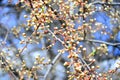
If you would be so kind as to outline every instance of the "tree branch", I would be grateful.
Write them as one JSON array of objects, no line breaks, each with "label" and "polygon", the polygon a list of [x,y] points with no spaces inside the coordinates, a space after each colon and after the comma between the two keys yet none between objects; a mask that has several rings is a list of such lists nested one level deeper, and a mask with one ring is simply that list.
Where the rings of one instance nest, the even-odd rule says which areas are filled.
[{"label": "tree branch", "polygon": [[48,30],[55,38],[57,40],[63,44],[65,42],[60,39],[48,28]]},{"label": "tree branch", "polygon": [[85,61],[82,57],[79,57],[80,61],[84,64],[85,64],[85,65],[89,71],[91,70],[90,67]]},{"label": "tree branch", "polygon": [[16,7],[16,5],[12,4],[0,4],[0,7],[7,7],[12,8]]},{"label": "tree branch", "polygon": [[47,71],[45,75],[44,74],[44,79],[42,80],[46,80],[48,76],[48,75],[52,69],[53,66],[60,57],[62,54],[63,53],[58,53],[56,57],[54,58]]},{"label": "tree branch", "polygon": [[104,41],[91,39],[87,39],[82,41],[87,41],[91,42],[100,43],[113,46],[120,46],[120,43],[112,43]]},{"label": "tree branch", "polygon": [[111,5],[115,6],[116,5],[120,5],[120,3],[114,2],[111,3],[107,2],[109,3],[99,1],[96,1],[91,3],[92,4],[100,4]]},{"label": "tree branch", "polygon": [[[60,57],[61,57],[62,53],[58,53],[55,58],[54,58],[47,71],[45,75],[44,76],[44,80],[46,80],[48,76],[48,75],[52,69],[53,66]],[[59,38],[48,28],[48,31],[53,35],[55,39],[62,43],[65,43]]]}]

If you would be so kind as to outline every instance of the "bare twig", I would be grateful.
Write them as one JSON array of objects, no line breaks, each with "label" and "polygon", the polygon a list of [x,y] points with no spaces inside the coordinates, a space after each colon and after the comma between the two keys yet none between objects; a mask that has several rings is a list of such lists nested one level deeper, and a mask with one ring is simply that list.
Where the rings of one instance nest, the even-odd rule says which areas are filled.
[{"label": "bare twig", "polygon": [[90,67],[89,66],[82,57],[79,57],[80,61],[84,64],[85,64],[85,65],[90,72]]},{"label": "bare twig", "polygon": [[27,42],[24,47],[21,49],[19,54],[22,54],[25,49],[27,48],[28,44]]},{"label": "bare twig", "polygon": [[1,2],[0,7],[6,7],[13,8],[17,6],[14,4],[2,4]]},{"label": "bare twig", "polygon": [[57,40],[63,44],[65,42],[63,41],[59,38],[48,28],[48,30],[55,38]]},{"label": "bare twig", "polygon": [[9,33],[7,29],[6,37],[5,35],[4,41],[5,43],[8,37],[8,33]]},{"label": "bare twig", "polygon": [[115,5],[113,6],[117,5],[120,5],[120,3],[114,2],[109,3],[111,2],[106,2],[96,1],[89,4],[100,4],[111,5]]},{"label": "bare twig", "polygon": [[53,66],[60,57],[62,54],[63,53],[58,53],[55,58],[54,58],[47,71],[45,75],[44,76],[44,80],[46,80],[48,76],[48,75],[52,69]]},{"label": "bare twig", "polygon": [[[58,53],[55,58],[54,58],[47,71],[45,75],[44,76],[44,80],[46,80],[48,75],[52,69],[53,66],[56,62],[61,56],[63,54],[59,53]],[[65,43],[59,38],[48,28],[48,31],[54,36],[56,40],[60,41],[61,43]]]},{"label": "bare twig", "polygon": [[120,46],[120,43],[112,43],[104,41],[91,39],[87,39],[82,41],[87,41],[96,43],[100,43],[113,46]]}]

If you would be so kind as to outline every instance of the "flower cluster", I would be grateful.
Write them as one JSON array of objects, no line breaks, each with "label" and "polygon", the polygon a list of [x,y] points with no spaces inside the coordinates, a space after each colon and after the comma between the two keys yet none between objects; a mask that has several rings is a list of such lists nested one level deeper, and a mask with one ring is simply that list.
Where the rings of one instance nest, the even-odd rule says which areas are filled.
[{"label": "flower cluster", "polygon": [[[114,35],[110,33],[112,32],[106,31],[107,27],[99,21],[97,23],[97,19],[93,17],[95,16],[96,12],[100,13],[101,12],[110,12],[108,15],[113,19],[118,19],[119,15],[118,11],[114,14],[112,10],[114,8],[111,6],[112,2],[111,0],[107,0],[108,2],[104,0],[101,1],[103,2],[93,2],[93,3],[88,0],[20,0],[18,4],[21,3],[22,6],[20,6],[21,9],[25,9],[31,14],[27,15],[24,15],[24,18],[27,18],[26,23],[12,29],[13,35],[17,38],[18,38],[20,34],[23,38],[19,43],[24,46],[23,47],[19,49],[16,55],[16,60],[22,56],[24,51],[25,51],[30,44],[32,44],[39,45],[41,40],[45,38],[48,45],[42,46],[41,50],[43,50],[50,51],[55,45],[58,41],[62,45],[62,49],[58,49],[57,52],[58,52],[55,58],[50,60],[45,61],[45,57],[41,57],[41,52],[35,59],[35,61],[31,68],[28,67],[26,62],[22,59],[21,63],[19,65],[14,63],[8,64],[13,61],[10,61],[5,57],[7,52],[2,51],[0,55],[1,55],[4,60],[3,59],[2,64],[4,67],[5,71],[7,71],[11,74],[12,74],[15,79],[16,77],[16,76],[13,71],[15,68],[15,72],[18,74],[17,78],[21,79],[20,80],[33,78],[37,80],[41,78],[41,77],[45,80],[49,77],[50,72],[58,59],[61,58],[61,55],[68,53],[67,58],[66,56],[67,60],[64,62],[64,66],[68,69],[66,69],[66,74],[68,74],[68,80],[73,80],[71,79],[80,80],[106,80],[111,79],[111,75],[116,72],[119,68],[119,66],[117,67],[113,70],[108,70],[110,71],[101,73],[97,72],[97,71],[101,66],[97,66],[98,60],[97,62],[96,56],[103,57],[101,56],[108,55],[109,51],[107,47],[109,45],[116,46],[120,44],[114,44],[104,41],[109,41],[114,38],[115,32],[118,30],[113,31]],[[111,38],[107,39],[101,38],[102,41],[97,40],[97,36],[100,34],[105,36],[107,35]],[[38,71],[46,70],[47,69],[46,73],[42,74],[42,76],[39,75],[41,75]],[[20,32],[23,27],[25,30],[24,32]],[[100,7],[95,5],[102,4],[102,7]],[[32,30],[31,34],[28,34],[30,29],[31,30]],[[98,35],[96,35],[98,31],[99,32]]]}]

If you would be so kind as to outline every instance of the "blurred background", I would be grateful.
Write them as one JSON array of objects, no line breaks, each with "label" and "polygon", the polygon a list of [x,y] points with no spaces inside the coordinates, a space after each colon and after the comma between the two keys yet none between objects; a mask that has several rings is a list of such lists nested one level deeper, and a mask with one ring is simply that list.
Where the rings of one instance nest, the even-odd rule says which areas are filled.
[{"label": "blurred background", "polygon": [[[33,44],[28,44],[27,47],[22,53],[19,58],[16,58],[16,54],[18,54],[20,49],[21,49],[27,44],[20,44],[20,40],[25,40],[27,38],[23,37],[22,33],[26,33],[28,35],[26,36],[31,36],[32,33],[34,29],[32,27],[28,29],[27,22],[30,18],[24,18],[24,15],[30,15],[30,10],[28,7],[24,7],[22,8],[20,7],[24,5],[20,3],[18,3],[18,0],[11,0],[10,2],[7,0],[0,0],[0,52],[4,53],[6,59],[12,64],[14,64],[14,69],[21,68],[21,63],[23,60],[25,61],[28,68],[31,68],[34,64],[34,63],[36,56],[40,55],[40,57],[45,57],[45,60],[43,61],[47,62],[50,58],[51,61],[58,53],[58,50],[63,48],[63,47],[58,40],[53,47],[51,49],[47,50],[40,49],[47,46],[51,43],[47,41],[48,38],[52,38],[49,36],[47,36],[40,39],[37,38],[41,36],[39,36],[35,38],[34,37]],[[120,41],[120,12],[119,14],[120,9],[120,5],[113,5],[111,9],[108,11],[103,11],[103,8],[105,8],[105,4],[104,6],[101,4],[94,4],[93,8],[95,8],[95,12],[91,14],[93,15],[92,16],[88,16],[85,20],[88,24],[90,20],[90,19],[95,18],[96,20],[95,22],[91,24],[93,33],[89,36],[93,36],[92,38],[96,40],[100,40],[109,42],[114,43],[119,43]],[[116,63],[120,62],[119,58],[120,54],[120,45],[116,46],[107,45],[107,55],[95,55],[96,60],[97,60],[96,64],[100,66],[100,70],[99,68],[98,72],[105,72],[109,70],[110,69],[114,69],[119,65]],[[63,66],[64,62],[68,60],[67,58],[66,58],[68,54],[69,53],[65,52],[55,65],[50,75],[49,74],[50,80],[67,80],[67,75],[65,71],[67,70],[67,68]],[[1,59],[0,62],[1,66],[0,71],[0,80],[13,80],[10,78],[10,74],[3,69],[2,64],[2,58],[0,58]],[[91,43],[86,43],[82,42],[79,44],[81,44],[87,48],[89,50],[86,52],[90,53],[93,49],[94,51],[94,45],[97,46],[101,45],[98,43],[96,43],[91,45]],[[74,20],[74,24],[75,24],[74,28],[77,29],[79,29],[77,28],[84,23],[80,22],[83,19],[79,17],[78,19]],[[43,65],[42,69],[37,72],[40,76],[40,77],[44,76],[45,73],[49,66],[44,67]],[[112,76],[113,78],[113,80],[119,80],[120,78],[119,70],[118,69],[117,73]],[[80,12],[78,11],[80,6],[77,6],[73,11],[72,9],[71,14],[75,14]],[[54,21],[54,23],[52,24],[49,25],[51,26],[56,26],[60,27],[61,26],[59,21]],[[97,24],[101,24],[102,29],[100,29],[95,32],[93,31],[97,29],[97,27],[96,29]],[[112,17],[109,15],[114,14],[119,15],[116,17]],[[98,0],[90,0],[89,3],[91,3],[95,1],[100,1]],[[114,0],[114,2],[120,3],[120,0]],[[102,33],[103,31],[108,33],[109,34],[104,34]],[[56,8],[58,7],[56,6],[52,6]],[[37,40],[40,43],[36,43]],[[31,80],[35,80],[33,79],[31,78]],[[72,6],[72,2],[71,5],[69,6]],[[40,29],[39,32],[41,32]],[[18,74],[16,73],[15,73],[16,75]],[[16,5],[17,3],[17,7]],[[112,38],[111,36],[112,34]]]}]

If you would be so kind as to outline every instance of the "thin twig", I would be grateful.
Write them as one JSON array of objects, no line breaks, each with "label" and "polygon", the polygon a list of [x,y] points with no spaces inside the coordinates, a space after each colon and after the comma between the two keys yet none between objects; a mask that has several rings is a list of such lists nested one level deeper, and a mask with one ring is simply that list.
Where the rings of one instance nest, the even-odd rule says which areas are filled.
[{"label": "thin twig", "polygon": [[[56,62],[61,56],[63,54],[59,53],[58,53],[55,58],[54,58],[47,71],[45,75],[44,76],[44,80],[46,80],[48,75],[52,69],[53,66]],[[48,31],[53,35],[55,39],[62,43],[65,43],[59,38],[48,28]]]},{"label": "thin twig", "polygon": [[27,48],[28,44],[27,42],[24,47],[23,46],[22,51],[21,49],[19,54],[22,54],[25,49]]},{"label": "thin twig", "polygon": [[9,33],[7,29],[6,37],[5,35],[4,41],[5,43],[8,37],[8,33]]},{"label": "thin twig", "polygon": [[89,66],[82,57],[79,57],[80,61],[84,64],[85,64],[85,65],[90,72],[90,67]]},{"label": "thin twig", "polygon": [[120,5],[119,1],[118,3],[116,2],[110,2],[112,3],[108,2],[95,1],[96,2],[89,3],[92,4],[99,4],[112,5]]},{"label": "thin twig", "polygon": [[52,69],[53,66],[60,57],[62,54],[63,53],[58,53],[56,57],[54,58],[47,71],[45,75],[44,74],[44,79],[42,80],[46,80],[48,76],[48,75]]},{"label": "thin twig", "polygon": [[65,42],[63,41],[59,38],[48,28],[48,30],[55,38],[57,40],[63,44]]},{"label": "thin twig", "polygon": [[120,46],[120,43],[112,43],[104,41],[91,39],[87,39],[82,41],[87,41],[96,43],[100,43],[113,46]]}]

